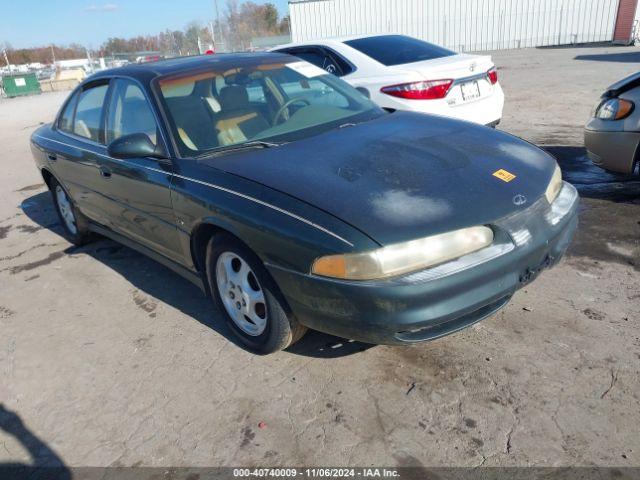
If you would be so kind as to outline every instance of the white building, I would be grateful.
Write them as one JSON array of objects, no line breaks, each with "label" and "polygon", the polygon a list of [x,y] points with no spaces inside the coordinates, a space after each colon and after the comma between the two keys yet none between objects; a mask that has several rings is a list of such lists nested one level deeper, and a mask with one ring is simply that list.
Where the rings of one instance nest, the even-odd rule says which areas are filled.
[{"label": "white building", "polygon": [[88,69],[90,65],[89,59],[85,58],[78,59],[60,60],[55,62],[55,66],[64,69],[81,68]]},{"label": "white building", "polygon": [[409,35],[459,51],[478,51],[608,41],[616,40],[627,41],[631,35],[631,27],[638,0],[289,0],[292,38],[294,42],[338,36],[379,33],[399,33]]}]

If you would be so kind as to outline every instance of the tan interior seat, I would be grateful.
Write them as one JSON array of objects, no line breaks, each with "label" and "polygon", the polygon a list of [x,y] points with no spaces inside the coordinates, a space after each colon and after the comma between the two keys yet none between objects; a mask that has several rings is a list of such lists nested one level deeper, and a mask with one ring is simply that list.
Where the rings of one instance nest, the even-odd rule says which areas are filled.
[{"label": "tan interior seat", "polygon": [[179,138],[186,147],[192,150],[203,150],[211,148],[215,148],[218,144],[214,128],[215,116],[206,103],[201,97],[189,95],[190,96],[167,98],[166,100],[174,120]]},{"label": "tan interior seat", "polygon": [[271,126],[261,113],[251,107],[247,90],[244,86],[235,85],[233,86],[226,86],[221,89],[220,94],[219,101],[221,109],[217,116],[216,128],[218,132],[218,140],[220,145],[229,145],[245,141],[254,137]]}]

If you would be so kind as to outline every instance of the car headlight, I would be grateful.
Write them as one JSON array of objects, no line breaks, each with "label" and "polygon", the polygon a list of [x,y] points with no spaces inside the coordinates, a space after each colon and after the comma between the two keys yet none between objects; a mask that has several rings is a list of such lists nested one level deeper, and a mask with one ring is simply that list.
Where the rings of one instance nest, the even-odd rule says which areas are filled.
[{"label": "car headlight", "polygon": [[625,118],[630,115],[634,108],[634,103],[628,100],[616,98],[612,98],[604,101],[597,107],[594,116],[599,119],[606,120],[619,120]]},{"label": "car headlight", "polygon": [[556,164],[554,172],[545,192],[545,196],[550,204],[555,200],[559,193],[561,189],[563,184],[562,179],[562,175],[560,167]]},{"label": "car headlight", "polygon": [[475,226],[428,237],[383,247],[375,250],[360,253],[331,255],[319,258],[314,263],[311,270],[313,274],[341,279],[358,280],[368,280],[381,279],[427,268],[468,254],[488,246],[493,242],[493,231],[485,226]]}]

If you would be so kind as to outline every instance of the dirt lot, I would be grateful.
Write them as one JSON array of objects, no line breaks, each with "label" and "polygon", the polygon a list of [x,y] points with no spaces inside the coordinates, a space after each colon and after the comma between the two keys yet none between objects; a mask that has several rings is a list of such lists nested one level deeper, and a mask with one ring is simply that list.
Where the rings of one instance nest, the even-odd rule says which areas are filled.
[{"label": "dirt lot", "polygon": [[152,261],[106,239],[77,250],[60,237],[61,229],[28,148],[29,135],[40,122],[50,121],[65,95],[59,94],[0,101],[0,142],[2,146],[0,194],[0,404],[0,462],[64,463],[70,466],[358,465],[457,465],[640,465],[640,178],[613,177],[589,165],[581,145],[581,128],[605,86],[638,69],[640,48],[591,47],[566,49],[534,49],[494,53],[507,99],[502,129],[544,146],[559,157],[566,178],[578,185],[583,197],[581,225],[566,260],[519,293],[504,311],[465,331],[434,342],[405,348],[364,345],[313,332],[289,351],[266,357],[252,356],[229,341],[219,315],[195,287]]}]

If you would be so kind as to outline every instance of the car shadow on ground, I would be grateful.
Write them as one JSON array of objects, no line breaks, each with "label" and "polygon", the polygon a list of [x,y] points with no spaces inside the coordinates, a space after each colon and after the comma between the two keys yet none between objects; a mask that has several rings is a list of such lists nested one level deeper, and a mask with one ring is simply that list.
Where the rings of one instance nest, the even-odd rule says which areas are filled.
[{"label": "car shadow on ground", "polygon": [[[219,312],[208,297],[204,295],[200,289],[174,272],[151,259],[129,248],[103,237],[98,237],[95,241],[81,247],[70,246],[63,253],[73,256],[89,255],[118,273],[140,291],[173,307],[218,333],[236,345],[240,346]],[[352,341],[315,331],[310,331],[299,341],[285,351],[298,355],[322,358],[334,358],[356,354],[372,346]],[[51,200],[49,191],[39,193],[24,200],[21,205],[22,210],[30,219],[41,227],[49,229],[59,235],[63,233]],[[145,304],[139,306],[144,309]]]},{"label": "car shadow on ground", "polygon": [[553,45],[537,46],[533,48],[540,50],[555,50],[578,49],[592,49],[604,47],[611,48],[618,48],[625,47],[625,45],[611,44],[613,43],[605,41],[603,42],[575,43],[566,44],[558,45]]},{"label": "car shadow on ground", "polygon": [[578,55],[574,57],[574,60],[589,61],[615,62],[622,63],[629,63],[640,62],[640,52],[626,52],[622,53],[614,53],[592,54]]},{"label": "car shadow on ground", "polygon": [[592,163],[588,157],[584,147],[553,145],[542,147],[556,158],[562,171],[563,179],[576,187],[581,197],[608,200],[619,202],[633,201],[640,198],[640,175],[636,174],[625,175],[606,171]]},{"label": "car shadow on ground", "polygon": [[17,413],[7,409],[0,402],[0,431],[14,438],[31,457],[32,463],[12,462],[0,462],[0,476],[3,480],[24,479],[45,479],[66,480],[72,478],[71,472],[56,452],[26,427]]},{"label": "car shadow on ground", "polygon": [[579,217],[579,226],[565,257],[572,258],[583,268],[590,268],[602,262],[620,264],[640,271],[640,266],[633,245],[637,244],[638,233],[640,224],[638,212],[640,205],[640,175],[625,175],[608,172],[596,166],[589,160],[583,147],[567,146],[548,146],[543,147],[557,158],[565,180],[576,186],[582,198]]}]

